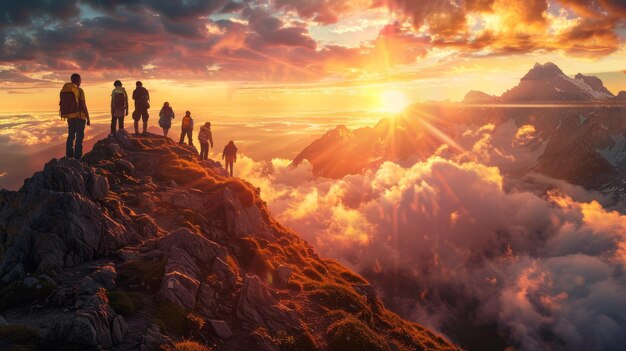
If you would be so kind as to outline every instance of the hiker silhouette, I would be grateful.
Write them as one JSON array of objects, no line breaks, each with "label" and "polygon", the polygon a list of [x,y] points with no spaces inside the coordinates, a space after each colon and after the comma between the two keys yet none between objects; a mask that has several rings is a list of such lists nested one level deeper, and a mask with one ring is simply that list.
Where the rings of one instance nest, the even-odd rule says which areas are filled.
[{"label": "hiker silhouette", "polygon": [[82,80],[79,74],[75,73],[70,76],[71,82],[65,83],[60,93],[59,112],[62,119],[66,119],[68,124],[68,134],[66,144],[66,157],[70,158],[81,159],[82,153],[85,125],[90,126],[90,120],[85,98],[85,93],[80,87]]},{"label": "hiker silhouette", "polygon": [[194,123],[192,116],[191,118],[191,113],[190,111],[186,111],[185,115],[182,120],[181,129],[181,134],[179,144],[184,144],[184,137],[187,136],[188,140],[190,146],[193,146],[192,135]]},{"label": "hiker silhouette", "polygon": [[233,176],[233,163],[236,162],[237,158],[237,153],[238,149],[235,145],[233,140],[230,140],[229,142],[224,148],[222,155],[222,160],[225,160],[225,164],[227,172],[230,169],[229,175]]},{"label": "hiker silhouette", "polygon": [[201,149],[200,156],[200,160],[208,160],[209,144],[210,142],[210,147],[213,147],[213,142],[211,128],[211,122],[206,122],[200,129],[198,136],[199,141]]},{"label": "hiker silhouette", "polygon": [[132,97],[135,102],[135,110],[132,115],[134,122],[135,134],[138,135],[139,133],[138,129],[139,120],[141,119],[143,123],[143,133],[145,133],[147,129],[147,125],[149,117],[148,110],[150,107],[149,101],[150,99],[148,90],[144,87],[141,81],[136,81],[136,88],[133,93]]},{"label": "hiker silhouette", "polygon": [[122,82],[117,79],[114,83],[114,88],[111,95],[111,134],[114,134],[116,130],[116,121],[118,125],[120,130],[124,129],[124,119],[128,114],[128,96],[125,90],[122,86]]},{"label": "hiker silhouette", "polygon": [[171,127],[171,123],[175,116],[173,109],[170,105],[169,102],[164,102],[163,106],[159,113],[159,125],[163,130],[163,136],[167,136],[168,132]]}]

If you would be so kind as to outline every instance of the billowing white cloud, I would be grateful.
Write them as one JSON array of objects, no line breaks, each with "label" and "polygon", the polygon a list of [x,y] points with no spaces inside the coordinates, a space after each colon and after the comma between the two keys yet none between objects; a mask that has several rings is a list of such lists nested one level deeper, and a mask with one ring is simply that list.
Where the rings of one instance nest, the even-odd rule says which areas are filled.
[{"label": "billowing white cloud", "polygon": [[[406,316],[448,332],[452,338],[459,338],[455,324],[463,323],[465,329],[486,325],[505,335],[507,344],[523,350],[556,349],[581,350],[619,350],[626,341],[626,281],[623,273],[626,261],[626,216],[603,207],[605,200],[581,189],[536,175],[532,185],[509,186],[498,169],[475,162],[462,162],[434,156],[426,161],[403,167],[393,163],[384,163],[378,169],[336,180],[313,178],[308,164],[292,169],[285,160],[276,160],[268,167],[244,157],[239,164],[240,176],[260,186],[272,212],[282,223],[295,229],[323,255],[339,258],[378,282],[387,301]],[[529,126],[520,131],[511,130],[521,138],[532,132]],[[538,185],[544,179],[544,188]]]}]

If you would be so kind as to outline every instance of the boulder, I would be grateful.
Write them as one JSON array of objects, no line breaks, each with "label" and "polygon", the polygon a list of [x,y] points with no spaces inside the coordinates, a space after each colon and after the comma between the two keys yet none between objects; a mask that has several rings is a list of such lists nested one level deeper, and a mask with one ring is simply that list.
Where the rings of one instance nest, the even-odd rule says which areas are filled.
[{"label": "boulder", "polygon": [[221,246],[186,228],[181,228],[159,239],[156,249],[164,254],[167,259],[165,270],[165,275],[158,293],[158,297],[162,301],[167,300],[186,310],[193,310],[197,304],[196,300],[199,296],[201,309],[209,316],[212,307],[211,294],[205,287],[202,294],[198,294],[201,282],[207,275],[215,260],[220,257],[225,258],[227,253]]},{"label": "boulder", "polygon": [[233,272],[228,264],[226,264],[221,258],[216,258],[212,266],[212,270],[218,278],[222,284],[228,291],[234,291],[239,282],[239,278],[236,272]]},{"label": "boulder", "polygon": [[79,296],[80,295],[92,295],[98,292],[98,290],[103,287],[93,279],[90,277],[84,277],[81,281],[78,291]]},{"label": "boulder", "polygon": [[167,300],[177,305],[185,310],[192,310],[195,305],[196,297],[200,284],[199,280],[195,277],[188,276],[177,271],[171,271],[166,273],[159,291],[158,296],[161,301]]},{"label": "boulder", "polygon": [[168,337],[162,334],[157,330],[152,329],[148,329],[143,335],[139,344],[138,350],[143,351],[147,351],[162,350],[166,348],[164,347],[169,347],[169,349],[174,349],[174,344],[172,340]]},{"label": "boulder", "polygon": [[113,322],[111,328],[111,333],[114,345],[115,344],[121,344],[124,340],[125,334],[126,336],[127,327],[126,323],[122,315],[117,315],[113,320]]},{"label": "boulder", "polygon": [[80,309],[71,315],[65,315],[57,319],[53,319],[47,327],[46,339],[86,348],[110,348],[114,345],[114,341],[111,332],[116,315],[108,304],[106,294],[104,289],[100,289],[97,293],[88,297]]},{"label": "boulder", "polygon": [[115,160],[115,167],[118,172],[121,172],[126,174],[130,176],[134,175],[135,168],[133,164],[127,160],[123,159],[117,159],[119,160]]},{"label": "boulder", "polygon": [[242,237],[248,235],[252,235],[265,230],[264,222],[261,216],[261,212],[257,206],[252,206],[244,208],[239,199],[237,199],[229,188],[225,188],[222,193],[225,213],[224,214],[226,229],[228,232],[238,237]]},{"label": "boulder", "polygon": [[262,327],[274,332],[287,330],[299,327],[301,323],[295,312],[278,302],[270,293],[267,287],[257,275],[247,275],[244,280],[237,308],[237,315],[242,321],[247,329],[252,330]]},{"label": "boulder", "polygon": [[102,266],[98,268],[90,275],[93,280],[103,286],[107,289],[112,289],[116,286],[115,281],[117,277],[117,272],[114,266],[109,264],[109,265]]},{"label": "boulder", "polygon": [[168,255],[177,255],[172,249],[178,248],[187,253],[200,265],[210,266],[213,260],[218,257],[222,258],[226,258],[226,251],[218,244],[209,240],[201,235],[186,228],[180,228],[162,237],[158,242],[157,249]]},{"label": "boulder", "polygon": [[208,321],[216,335],[222,339],[228,339],[230,338],[234,335],[226,322],[222,320],[215,320],[209,319]]}]

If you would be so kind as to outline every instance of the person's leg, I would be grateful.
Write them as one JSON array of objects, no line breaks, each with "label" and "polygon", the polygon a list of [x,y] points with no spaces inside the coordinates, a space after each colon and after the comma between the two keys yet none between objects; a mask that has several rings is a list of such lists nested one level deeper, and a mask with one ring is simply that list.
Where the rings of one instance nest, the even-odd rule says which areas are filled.
[{"label": "person's leg", "polygon": [[119,127],[118,129],[121,130],[125,129],[124,128],[124,118],[126,117],[122,116],[120,117],[118,117]]},{"label": "person's leg", "polygon": [[230,176],[233,176],[233,172],[234,160],[230,159],[229,161],[228,159],[228,164],[227,171],[229,166],[230,169]]},{"label": "person's leg", "polygon": [[185,133],[187,133],[183,130],[181,130],[181,132],[179,144],[181,144],[181,146],[184,142]]},{"label": "person's leg", "polygon": [[166,136],[167,136],[168,130],[167,128],[162,128],[163,132],[163,135]]},{"label": "person's leg", "polygon": [[149,115],[147,110],[143,110],[145,111],[142,111],[143,131],[143,133],[146,133],[148,124]]},{"label": "person's leg", "polygon": [[207,159],[208,151],[208,143],[200,143],[201,150],[200,154],[200,158],[201,160],[205,160]]},{"label": "person's leg", "polygon": [[80,160],[82,156],[82,149],[83,145],[84,133],[86,122],[86,121],[81,119],[77,119],[76,124],[77,124],[76,129],[76,134],[75,153],[74,158]]},{"label": "person's leg", "polygon": [[117,116],[116,118],[113,114],[111,120],[111,134],[114,134],[116,130],[116,128]]},{"label": "person's leg", "polygon": [[74,143],[76,131],[75,130],[75,125],[73,122],[74,119],[69,119],[67,120],[68,126],[68,134],[66,144],[66,157],[71,158],[75,157],[74,156]]},{"label": "person's leg", "polygon": [[191,146],[193,145],[192,136],[192,131],[190,130],[188,131],[187,132],[187,136],[189,145]]},{"label": "person's leg", "polygon": [[138,120],[134,120],[134,126],[135,134],[138,135],[139,133],[138,129],[139,127],[139,122]]}]

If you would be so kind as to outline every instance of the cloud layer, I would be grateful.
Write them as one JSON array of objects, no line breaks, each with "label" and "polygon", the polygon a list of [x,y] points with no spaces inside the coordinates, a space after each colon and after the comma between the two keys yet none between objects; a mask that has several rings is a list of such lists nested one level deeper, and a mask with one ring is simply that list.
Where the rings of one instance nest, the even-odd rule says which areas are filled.
[{"label": "cloud layer", "polygon": [[626,216],[607,208],[606,200],[594,194],[554,181],[535,179],[532,184],[508,186],[497,168],[474,162],[458,162],[434,156],[428,160],[403,167],[392,162],[361,175],[349,176],[337,181],[313,178],[308,164],[292,169],[286,161],[274,160],[271,167],[243,158],[237,166],[241,176],[260,186],[273,214],[283,223],[297,230],[324,255],[339,258],[352,265],[381,287],[387,303],[406,316],[440,329],[467,346],[480,345],[467,334],[481,335],[492,344],[479,344],[483,347],[512,346],[522,350],[562,349],[567,350],[619,350],[626,341],[626,279],[623,273],[626,262]]},{"label": "cloud layer", "polygon": [[[624,43],[617,30],[624,25],[624,7],[621,1],[537,0],[530,1],[478,0],[451,1],[445,0],[410,1],[406,0],[330,0],[296,1],[271,0],[159,1],[154,0],[105,2],[92,0],[72,0],[59,3],[41,0],[5,3],[0,11],[0,75],[10,82],[44,83],[53,80],[64,79],[68,72],[89,70],[94,79],[109,80],[120,74],[166,78],[275,81],[319,81],[333,77],[352,78],[414,62],[436,48],[449,49],[458,56],[499,55],[558,50],[572,55],[595,57],[609,55]],[[373,39],[348,45],[325,43],[323,35],[314,37],[311,30],[341,23],[343,18],[373,11],[386,11],[388,22]]]}]

